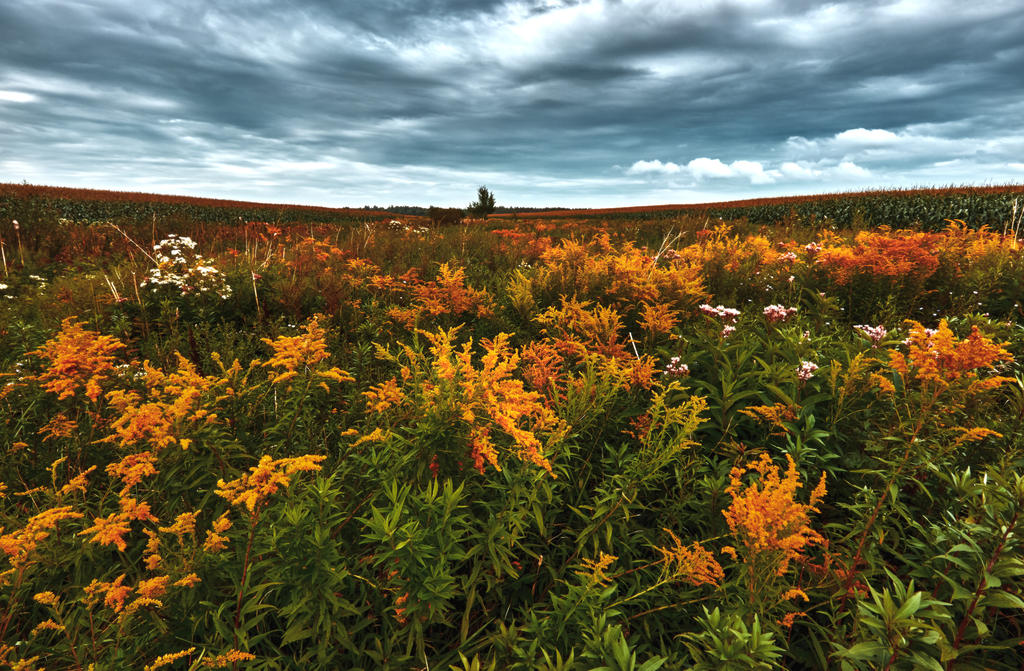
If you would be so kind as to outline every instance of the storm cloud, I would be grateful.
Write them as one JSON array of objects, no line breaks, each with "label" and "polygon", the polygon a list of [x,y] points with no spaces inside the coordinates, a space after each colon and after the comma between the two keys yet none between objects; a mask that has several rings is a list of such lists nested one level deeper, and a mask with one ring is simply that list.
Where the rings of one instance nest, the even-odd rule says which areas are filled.
[{"label": "storm cloud", "polygon": [[1024,169],[1024,15],[1017,0],[969,3],[941,0],[818,3],[798,0],[666,1],[305,0],[282,3],[269,0],[8,0],[0,5],[0,180],[338,206],[374,204],[466,205],[485,183],[504,205],[606,206],[698,201],[883,187],[1023,182]]}]

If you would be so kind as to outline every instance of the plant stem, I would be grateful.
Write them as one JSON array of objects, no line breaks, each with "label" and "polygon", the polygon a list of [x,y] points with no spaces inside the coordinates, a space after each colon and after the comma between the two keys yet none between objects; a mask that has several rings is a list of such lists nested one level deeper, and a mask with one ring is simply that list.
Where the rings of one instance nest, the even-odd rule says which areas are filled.
[{"label": "plant stem", "polygon": [[237,650],[238,644],[238,629],[241,618],[241,608],[248,576],[248,572],[250,564],[251,552],[259,515],[258,507],[251,515],[250,520],[250,530],[246,550],[242,573],[236,605],[236,610],[234,620],[234,646]]},{"label": "plant stem", "polygon": [[[959,649],[973,614],[982,595],[985,591],[986,576],[991,570],[998,559],[1008,539],[1015,527],[1020,514],[1019,508],[1007,526],[992,556],[986,565],[985,570],[979,581],[972,600],[959,625],[952,646],[954,651]],[[947,671],[951,670],[955,660],[951,659],[946,665]]]}]

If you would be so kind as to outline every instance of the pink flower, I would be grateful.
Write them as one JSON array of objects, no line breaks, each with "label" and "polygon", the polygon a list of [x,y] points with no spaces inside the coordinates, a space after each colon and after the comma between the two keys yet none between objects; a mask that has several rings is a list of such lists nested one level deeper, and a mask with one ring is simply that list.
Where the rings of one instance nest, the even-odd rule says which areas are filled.
[{"label": "pink flower", "polygon": [[801,363],[796,370],[798,379],[802,382],[805,382],[813,377],[815,371],[819,369],[818,365],[809,361],[801,361]]},{"label": "pink flower", "polygon": [[680,357],[672,357],[669,363],[665,366],[664,373],[674,377],[681,377],[688,376],[690,373],[688,366],[682,363]]},{"label": "pink flower", "polygon": [[874,327],[866,325],[855,325],[853,328],[872,342],[872,347],[876,349],[879,344],[888,334],[887,329],[882,325],[874,326]]},{"label": "pink flower", "polygon": [[701,304],[698,309],[707,316],[719,319],[725,322],[732,323],[736,323],[738,317],[741,313],[740,310],[733,308],[727,308],[721,305],[715,307],[705,304]]},{"label": "pink flower", "polygon": [[797,312],[799,308],[795,307],[787,308],[781,305],[773,304],[764,308],[763,313],[770,323],[784,322]]}]

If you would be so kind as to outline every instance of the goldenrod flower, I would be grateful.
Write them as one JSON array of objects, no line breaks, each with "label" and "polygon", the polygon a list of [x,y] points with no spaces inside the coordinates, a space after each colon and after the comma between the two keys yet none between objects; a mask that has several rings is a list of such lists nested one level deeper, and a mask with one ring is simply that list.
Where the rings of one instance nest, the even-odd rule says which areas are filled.
[{"label": "goldenrod flower", "polygon": [[[906,379],[912,374],[920,382],[931,383],[944,388],[959,379],[976,380],[979,370],[989,369],[998,363],[1012,361],[1014,356],[1004,348],[1007,343],[998,344],[980,334],[977,326],[973,326],[968,337],[962,340],[957,339],[943,318],[935,330],[924,328],[920,323],[910,320],[910,334],[904,343],[909,347],[906,355],[896,350],[889,350],[890,366]],[[982,391],[993,388],[1013,378],[995,377],[976,381],[969,386],[968,391]]]},{"label": "goldenrod flower", "polygon": [[114,368],[114,353],[126,346],[117,339],[82,328],[85,322],[76,322],[72,316],[64,320],[60,332],[38,349],[28,353],[46,359],[49,365],[38,377],[44,389],[58,395],[58,400],[73,397],[80,388],[84,388],[87,396],[95,403],[101,394],[100,382],[107,378]]},{"label": "goldenrod flower", "polygon": [[173,586],[190,588],[201,582],[201,578],[195,573],[190,573],[173,583],[175,585]]},{"label": "goldenrod flower", "polygon": [[89,541],[103,545],[115,545],[119,551],[126,551],[126,542],[123,536],[131,531],[128,524],[129,518],[123,513],[113,513],[104,518],[94,518],[94,525],[82,531],[77,535],[95,534]]},{"label": "goldenrod flower", "polygon": [[698,542],[694,542],[688,547],[682,545],[682,541],[669,529],[664,529],[672,539],[673,543],[672,547],[655,547],[662,556],[662,560],[672,578],[686,581],[695,586],[707,584],[717,587],[724,576],[724,572],[721,566],[714,558],[713,554],[701,546]]},{"label": "goldenrod flower", "polygon": [[190,648],[173,653],[169,653],[159,656],[151,663],[144,667],[144,671],[155,671],[158,669],[171,664],[179,659],[193,654],[196,648],[191,646]]},{"label": "goldenrod flower", "polygon": [[237,650],[230,650],[230,651],[214,657],[203,660],[203,666],[207,668],[223,668],[238,662],[250,661],[255,659],[255,655]]},{"label": "goldenrod flower", "polygon": [[34,595],[33,599],[40,604],[56,607],[59,603],[59,599],[52,591],[44,591]]},{"label": "goldenrod flower", "polygon": [[77,428],[77,421],[68,418],[64,413],[59,413],[37,431],[37,434],[44,436],[43,442],[57,438],[66,438],[71,436]]},{"label": "goldenrod flower", "polygon": [[31,554],[42,541],[49,537],[50,532],[59,522],[69,519],[78,519],[83,517],[82,513],[74,512],[69,505],[45,510],[31,517],[23,528],[0,536],[0,551],[8,556],[12,567],[16,569],[25,566],[28,562]]},{"label": "goldenrod flower", "polygon": [[30,632],[30,636],[34,637],[44,631],[55,631],[59,632],[65,630],[64,626],[59,624],[52,619],[48,619],[36,625]]},{"label": "goldenrod flower", "polygon": [[[780,477],[779,470],[767,454],[762,454],[758,460],[745,469],[732,468],[731,482],[726,491],[732,498],[732,503],[723,513],[734,536],[745,548],[744,562],[765,554],[772,555],[777,563],[777,575],[784,574],[791,560],[800,557],[807,546],[824,541],[823,537],[809,526],[809,511],[818,511],[817,505],[826,493],[824,471],[819,483],[812,492],[808,504],[797,503],[794,499],[795,491],[802,485],[792,457],[787,454],[788,466],[784,477]],[[744,487],[741,479],[745,472],[756,472],[760,476],[758,481]],[[723,548],[723,552],[729,552],[735,557],[734,548]]]},{"label": "goldenrod flower", "polygon": [[372,386],[369,391],[363,392],[363,394],[368,400],[368,411],[374,413],[380,413],[385,411],[397,404],[403,399],[404,395],[402,389],[398,387],[396,378],[392,378],[379,385]]},{"label": "goldenrod flower", "polygon": [[128,615],[143,607],[147,607],[161,608],[164,604],[157,599],[149,597],[139,597],[132,601],[125,610],[125,615]]},{"label": "goldenrod flower", "polygon": [[603,585],[612,579],[606,575],[605,570],[619,557],[601,552],[600,551],[598,559],[582,559],[581,564],[584,570],[576,573],[586,577],[591,585]]},{"label": "goldenrod flower", "polygon": [[73,478],[57,492],[60,497],[76,491],[85,494],[88,481],[88,476],[98,467],[94,465]]},{"label": "goldenrod flower", "polygon": [[184,543],[183,537],[187,534],[194,536],[195,532],[196,522],[199,511],[180,513],[172,525],[165,527],[158,527],[159,532],[174,534],[180,543]]},{"label": "goldenrod flower", "polygon": [[136,588],[137,594],[141,597],[154,599],[165,594],[167,590],[167,585],[171,576],[166,575],[159,576],[139,582]]},{"label": "goldenrod flower", "polygon": [[154,475],[158,472],[155,466],[156,458],[151,452],[145,451],[140,453],[130,454],[119,461],[108,465],[105,469],[110,476],[120,478],[124,485],[121,493],[122,497],[144,478]]},{"label": "goldenrod flower", "polygon": [[104,595],[104,604],[116,613],[120,613],[124,606],[125,601],[132,590],[132,588],[123,584],[126,577],[123,573],[117,579],[112,582],[102,582],[94,579],[84,590],[87,596],[92,599],[101,594]]},{"label": "goldenrod flower", "polygon": [[152,514],[149,504],[145,502],[138,502],[135,498],[129,497],[120,498],[119,505],[122,513],[128,520],[158,522],[158,518]]},{"label": "goldenrod flower", "polygon": [[321,316],[315,316],[304,327],[304,333],[295,337],[281,336],[274,340],[265,338],[261,340],[274,350],[274,355],[262,365],[294,372],[302,368],[310,368],[329,357],[326,345],[326,332],[320,325]]},{"label": "goldenrod flower", "polygon": [[304,455],[299,457],[274,460],[268,455],[263,455],[257,465],[250,468],[250,473],[230,482],[218,481],[216,493],[226,499],[233,505],[243,505],[251,512],[255,512],[257,507],[281,487],[287,487],[290,482],[290,476],[296,472],[321,470],[319,464],[326,456]]},{"label": "goldenrod flower", "polygon": [[214,553],[218,552],[227,546],[228,537],[221,535],[228,530],[232,525],[227,512],[226,512],[216,519],[208,531],[204,543],[203,550],[207,552]]}]

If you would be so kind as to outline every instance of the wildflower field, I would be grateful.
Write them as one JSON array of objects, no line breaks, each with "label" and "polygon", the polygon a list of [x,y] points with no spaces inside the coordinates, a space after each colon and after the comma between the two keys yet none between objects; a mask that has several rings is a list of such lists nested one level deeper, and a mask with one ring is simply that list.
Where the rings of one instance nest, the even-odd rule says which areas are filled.
[{"label": "wildflower field", "polygon": [[193,205],[38,194],[3,195],[0,234],[0,668],[27,669],[718,669],[1020,669],[1024,658],[1024,370],[1024,250],[1018,215],[1006,207],[1001,224],[951,213],[941,225],[854,216],[842,221],[792,208],[771,222],[699,212],[556,212],[429,226],[426,217],[293,209],[286,217],[228,202]]}]

